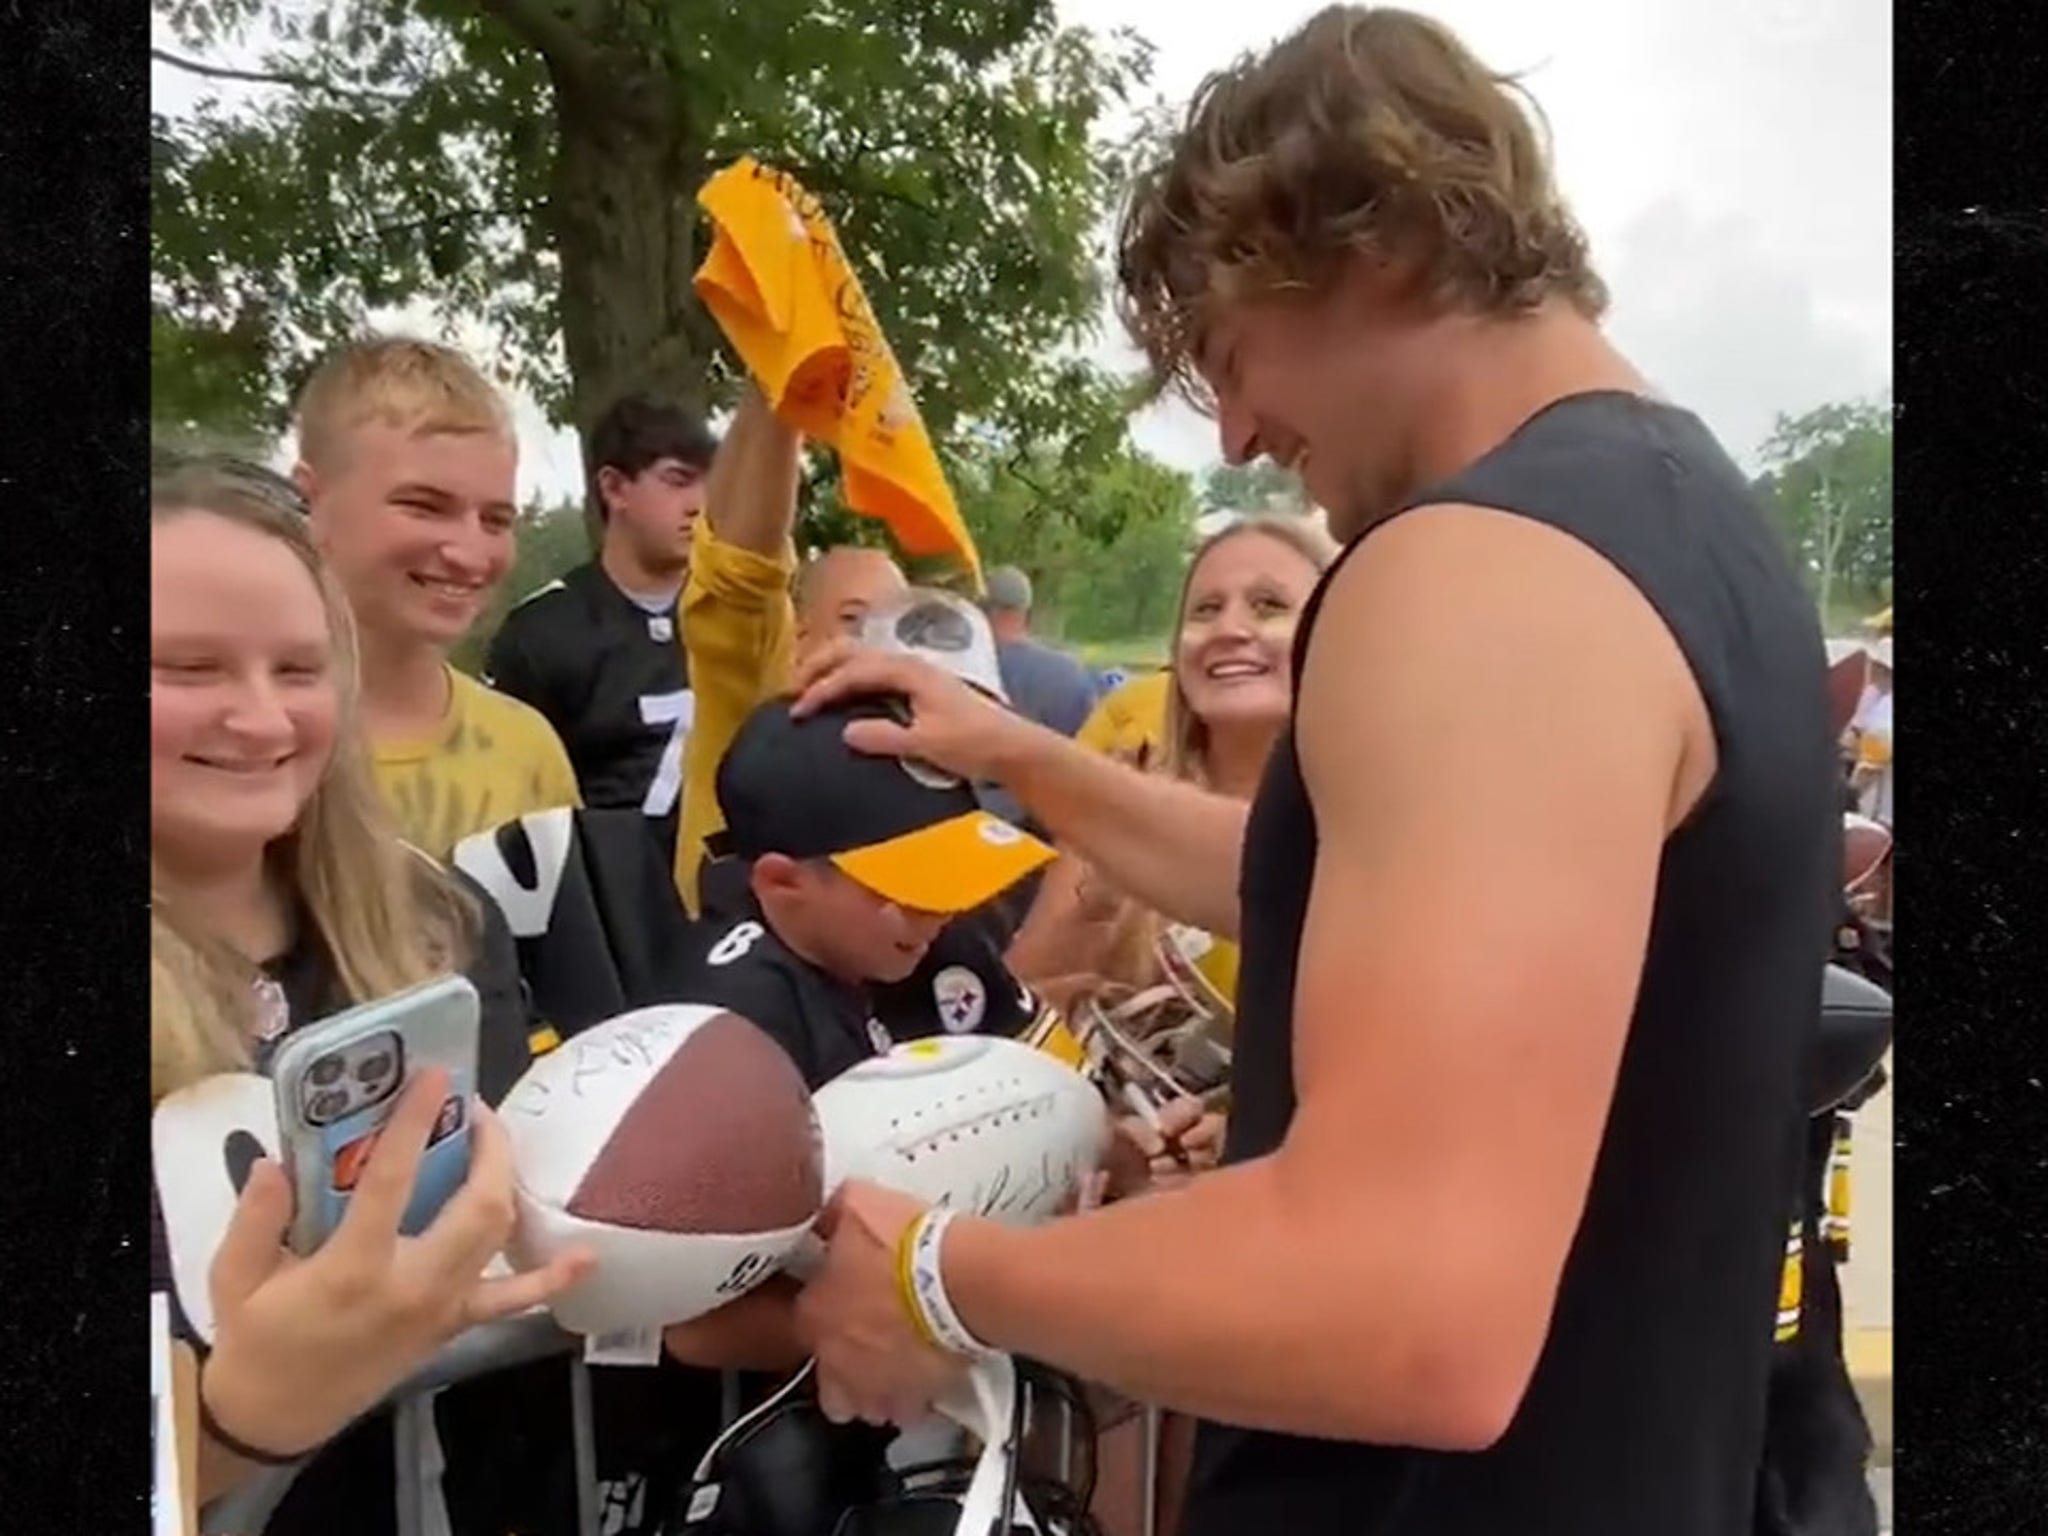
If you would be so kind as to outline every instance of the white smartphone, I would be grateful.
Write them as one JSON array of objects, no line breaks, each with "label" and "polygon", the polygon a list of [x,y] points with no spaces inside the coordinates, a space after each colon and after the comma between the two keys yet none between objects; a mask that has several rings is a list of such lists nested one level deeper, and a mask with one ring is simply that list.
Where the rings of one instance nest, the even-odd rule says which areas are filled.
[{"label": "white smartphone", "polygon": [[272,1071],[284,1164],[296,1197],[289,1243],[300,1255],[312,1253],[339,1225],[364,1164],[406,1084],[422,1069],[441,1067],[449,1073],[450,1088],[422,1159],[400,1230],[415,1235],[425,1228],[467,1177],[470,1148],[470,1102],[476,1090],[480,1003],[475,987],[462,977],[450,975],[331,1016],[290,1035],[275,1055]]}]

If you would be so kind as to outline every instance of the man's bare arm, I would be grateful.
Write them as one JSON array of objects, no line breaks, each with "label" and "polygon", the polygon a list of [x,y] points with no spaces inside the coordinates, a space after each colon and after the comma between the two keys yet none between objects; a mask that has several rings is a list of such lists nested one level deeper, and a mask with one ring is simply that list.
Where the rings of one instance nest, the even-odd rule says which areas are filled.
[{"label": "man's bare arm", "polygon": [[1242,802],[1134,768],[1085,748],[1055,733],[1035,727],[995,776],[1057,840],[1092,865],[1100,878],[1148,908],[1223,937],[1236,938],[1239,926],[1237,887],[1247,808]]},{"label": "man's bare arm", "polygon": [[733,419],[712,463],[705,491],[705,512],[720,540],[766,557],[780,554],[791,537],[795,520],[802,435],[775,415],[756,385],[750,381],[743,387]]},{"label": "man's bare arm", "polygon": [[898,694],[910,703],[909,723],[869,719],[848,726],[845,739],[859,751],[923,759],[971,779],[1002,783],[1060,841],[1096,867],[1105,880],[1144,905],[1217,934],[1234,937],[1237,927],[1236,881],[1246,808],[1242,803],[1127,767],[1011,712],[953,676],[916,659],[840,641],[819,649],[796,669],[799,714],[846,697]]},{"label": "man's bare arm", "polygon": [[[962,1218],[946,1238],[947,1286],[965,1324],[984,1339],[1174,1408],[1283,1431],[1456,1449],[1488,1445],[1514,1416],[1546,1336],[1566,1255],[1580,1219],[1640,978],[1663,841],[1682,808],[1689,742],[1704,709],[1674,642],[1640,594],[1593,553],[1558,533],[1496,513],[1454,507],[1417,512],[1381,533],[1337,577],[1302,682],[1300,753],[1320,835],[1294,1000],[1296,1118],[1277,1152],[1164,1193],[1028,1232]],[[1517,759],[1514,795],[1501,793],[1502,743],[1543,743]]]}]

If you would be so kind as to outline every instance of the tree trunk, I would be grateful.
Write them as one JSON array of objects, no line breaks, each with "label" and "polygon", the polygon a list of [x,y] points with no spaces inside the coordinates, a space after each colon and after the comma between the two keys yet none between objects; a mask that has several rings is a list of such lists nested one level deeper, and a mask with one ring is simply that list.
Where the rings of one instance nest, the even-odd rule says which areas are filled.
[{"label": "tree trunk", "polygon": [[702,411],[709,402],[708,366],[716,328],[695,298],[691,279],[699,260],[699,215],[693,198],[707,170],[682,141],[677,115],[665,105],[666,83],[648,74],[632,81],[614,73],[603,87],[588,93],[556,83],[558,150],[552,174],[550,213],[559,261],[560,306],[573,418],[585,441],[596,417],[621,395],[644,390]]}]

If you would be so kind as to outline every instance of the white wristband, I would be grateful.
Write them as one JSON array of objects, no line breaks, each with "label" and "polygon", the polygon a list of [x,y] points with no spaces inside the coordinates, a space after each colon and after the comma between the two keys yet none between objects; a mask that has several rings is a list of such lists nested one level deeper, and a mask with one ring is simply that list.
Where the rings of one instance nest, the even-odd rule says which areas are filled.
[{"label": "white wristband", "polygon": [[947,1294],[942,1277],[940,1258],[944,1232],[956,1213],[946,1208],[934,1207],[920,1217],[910,1246],[910,1270],[911,1292],[926,1330],[945,1350],[979,1359],[1001,1353],[975,1338],[962,1323]]}]

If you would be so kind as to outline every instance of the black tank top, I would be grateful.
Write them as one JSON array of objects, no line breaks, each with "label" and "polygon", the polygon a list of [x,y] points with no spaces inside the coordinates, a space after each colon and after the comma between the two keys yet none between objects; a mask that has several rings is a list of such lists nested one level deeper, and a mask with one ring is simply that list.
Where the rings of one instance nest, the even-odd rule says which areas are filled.
[{"label": "black tank top", "polygon": [[[1202,1426],[1185,1536],[1744,1536],[1754,1505],[1778,1287],[1798,1145],[1802,1049],[1815,1024],[1840,865],[1837,772],[1828,724],[1823,642],[1814,607],[1737,468],[1694,416],[1630,394],[1574,395],[1545,409],[1489,455],[1408,505],[1470,503],[1526,516],[1580,539],[1624,572],[1660,614],[1693,670],[1715,729],[1718,771],[1697,809],[1666,843],[1642,981],[1582,1222],[1567,1258],[1551,1328],[1526,1398],[1504,1437],[1483,1453],[1442,1453]],[[1256,1158],[1281,1144],[1293,1115],[1292,1017],[1299,943],[1319,842],[1290,727],[1276,751],[1249,818],[1242,875],[1242,966],[1228,1160]],[[1334,567],[1307,605],[1295,643],[1298,678]],[[1484,1137],[1485,1106],[1444,1105]]]}]

